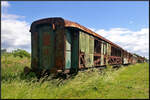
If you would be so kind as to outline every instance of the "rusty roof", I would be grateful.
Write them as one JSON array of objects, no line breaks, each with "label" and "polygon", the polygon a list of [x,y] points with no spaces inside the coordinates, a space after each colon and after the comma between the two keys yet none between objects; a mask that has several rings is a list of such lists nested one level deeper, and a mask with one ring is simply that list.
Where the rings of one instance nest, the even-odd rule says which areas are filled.
[{"label": "rusty roof", "polygon": [[79,24],[78,23],[63,19],[64,18],[58,17],[55,17],[51,18],[46,18],[38,20],[33,22],[31,26],[31,30],[30,31],[38,24],[43,23],[53,22],[51,23],[58,21],[56,20],[63,21],[65,27],[74,27],[82,30],[88,33],[89,34],[90,34],[103,40],[113,45],[114,46],[118,47],[118,48],[122,49],[123,48],[114,43],[105,38],[100,35],[85,27]]},{"label": "rusty roof", "polygon": [[105,38],[100,35],[85,27],[75,22],[70,21],[68,20],[64,20],[65,22],[65,26],[68,27],[75,27],[80,29],[90,34],[103,40],[117,47],[123,49],[121,47],[114,43]]}]

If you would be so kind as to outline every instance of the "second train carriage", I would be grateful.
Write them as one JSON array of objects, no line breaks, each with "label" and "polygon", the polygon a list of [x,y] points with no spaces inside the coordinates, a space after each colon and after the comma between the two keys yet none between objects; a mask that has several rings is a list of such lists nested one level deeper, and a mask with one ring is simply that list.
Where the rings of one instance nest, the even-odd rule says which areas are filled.
[{"label": "second train carriage", "polygon": [[119,46],[115,44],[101,36],[90,30],[76,23],[60,18],[48,18],[44,19],[38,20],[32,23],[30,31],[31,33],[32,53],[31,67],[34,72],[45,70],[49,71],[50,73],[65,72],[76,71],[79,69],[91,67],[102,66],[109,64],[113,65],[120,64],[127,64],[132,63],[133,58],[131,54],[124,50]]}]

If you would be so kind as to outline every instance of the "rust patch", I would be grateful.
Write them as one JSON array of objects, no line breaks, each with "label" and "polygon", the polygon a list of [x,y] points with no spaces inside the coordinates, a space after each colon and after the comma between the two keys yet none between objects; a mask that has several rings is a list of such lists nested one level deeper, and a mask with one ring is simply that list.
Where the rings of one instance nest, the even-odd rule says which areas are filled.
[{"label": "rust patch", "polygon": [[55,30],[55,25],[53,23],[52,26],[53,30]]},{"label": "rust patch", "polygon": [[94,53],[94,66],[100,66],[101,62],[101,57],[100,53]]},{"label": "rust patch", "polygon": [[57,59],[56,62],[56,67],[59,67],[57,68],[61,67],[63,62],[62,59]]},{"label": "rust patch", "polygon": [[65,20],[64,19],[65,23],[65,26],[68,27],[75,27],[80,29],[88,33],[101,39],[117,47],[123,49],[121,47],[114,43],[103,37],[98,34],[83,26],[77,23],[71,21]]},{"label": "rust patch", "polygon": [[50,35],[46,33],[44,33],[43,38],[43,45],[45,46],[49,46],[50,44]]},{"label": "rust patch", "polygon": [[108,60],[108,64],[122,64],[122,58],[120,57],[113,56],[109,56]]},{"label": "rust patch", "polygon": [[50,49],[46,48],[44,50],[44,54],[46,57],[49,53],[49,50]]},{"label": "rust patch", "polygon": [[34,41],[38,41],[37,40],[38,33],[36,32],[34,32],[35,37],[34,35],[33,39],[34,37]]},{"label": "rust patch", "polygon": [[50,73],[57,74],[57,70],[54,66],[50,71]]},{"label": "rust patch", "polygon": [[80,57],[79,61],[80,63],[79,68],[85,68],[86,67],[85,64],[86,63],[85,60],[85,53],[83,51],[82,53],[80,49],[80,52],[79,59]]}]

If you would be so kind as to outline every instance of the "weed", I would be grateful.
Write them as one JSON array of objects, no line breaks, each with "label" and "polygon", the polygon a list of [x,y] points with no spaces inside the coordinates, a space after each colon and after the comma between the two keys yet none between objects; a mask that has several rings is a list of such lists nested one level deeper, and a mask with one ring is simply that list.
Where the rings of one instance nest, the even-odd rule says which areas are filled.
[{"label": "weed", "polygon": [[103,70],[99,70],[98,68],[90,69],[83,71],[78,72],[78,74],[65,80],[57,78],[58,79],[54,79],[53,80],[51,76],[46,76],[42,78],[39,80],[36,78],[35,73],[31,73],[26,76],[25,76],[23,72],[23,68],[26,66],[30,66],[30,58],[26,58],[14,57],[13,56],[9,54],[9,56],[5,55],[2,55],[2,59],[1,60],[2,64],[1,71],[2,69],[1,80],[1,88],[2,86],[1,93],[2,99],[47,99],[45,98],[54,99],[62,99],[60,98],[69,99],[82,99],[80,98],[87,99],[100,99],[98,98],[106,99],[110,98],[111,99],[117,98],[118,99],[145,98],[149,98],[149,65],[148,63],[144,63],[132,65],[130,65],[127,67],[121,67],[117,70],[112,69],[112,65],[107,68]]}]

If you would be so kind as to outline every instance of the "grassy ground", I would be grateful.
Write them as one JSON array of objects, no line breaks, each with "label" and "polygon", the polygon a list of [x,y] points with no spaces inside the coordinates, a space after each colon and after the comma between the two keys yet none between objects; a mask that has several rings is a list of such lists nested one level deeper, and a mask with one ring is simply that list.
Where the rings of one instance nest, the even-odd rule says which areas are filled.
[{"label": "grassy ground", "polygon": [[2,64],[1,71],[2,69],[1,79],[2,77],[1,84],[1,95],[2,99],[11,98],[19,99],[24,98],[58,98],[67,98],[76,99],[85,98],[83,99],[90,98],[97,98],[95,99],[102,98],[125,98],[129,99],[134,98],[149,98],[149,64],[145,63],[141,64],[131,65],[127,67],[122,67],[118,70],[113,70],[110,68],[106,69],[101,72],[97,69],[89,70],[83,71],[85,72],[80,72],[74,77],[68,79],[61,82],[60,81],[59,79],[43,81],[42,80],[38,81],[37,80],[34,74],[35,73],[29,73],[31,74],[26,77],[24,76],[23,71],[23,67],[25,66],[29,66],[30,64],[30,59],[24,58],[14,57],[10,55],[11,56],[2,56],[1,62]]}]

